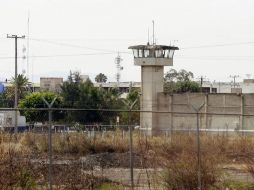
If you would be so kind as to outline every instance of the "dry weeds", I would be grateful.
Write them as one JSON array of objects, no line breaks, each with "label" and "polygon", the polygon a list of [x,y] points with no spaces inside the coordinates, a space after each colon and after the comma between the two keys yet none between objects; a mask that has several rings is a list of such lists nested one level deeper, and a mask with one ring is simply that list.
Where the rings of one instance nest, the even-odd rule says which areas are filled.
[{"label": "dry weeds", "polygon": [[[158,137],[146,137],[138,133],[134,133],[134,148],[136,167],[144,169],[154,169],[163,168],[165,171],[162,179],[147,172],[147,183],[149,188],[155,189],[156,185],[164,181],[165,188],[170,189],[192,189],[197,186],[197,160],[196,153],[197,147],[196,140],[196,136],[191,134],[175,134],[171,137],[165,135]],[[74,160],[69,164],[54,164],[53,171],[55,189],[92,189],[104,182],[106,180],[82,173],[81,164],[78,159],[83,156],[100,153],[127,153],[129,144],[127,131],[123,137],[121,130],[116,132],[100,133],[90,137],[84,133],[57,133],[52,136],[53,142],[52,147],[55,160]],[[47,187],[47,165],[44,160],[47,158],[48,144],[48,138],[47,134],[31,133],[25,133],[15,136],[4,132],[0,137],[0,189],[43,189]],[[202,185],[205,190],[211,187],[217,188],[222,178],[221,166],[224,164],[237,163],[244,163],[248,164],[250,173],[254,162],[250,162],[254,156],[254,138],[250,136],[227,136],[211,135],[201,134]],[[33,159],[40,160],[34,164]]]}]

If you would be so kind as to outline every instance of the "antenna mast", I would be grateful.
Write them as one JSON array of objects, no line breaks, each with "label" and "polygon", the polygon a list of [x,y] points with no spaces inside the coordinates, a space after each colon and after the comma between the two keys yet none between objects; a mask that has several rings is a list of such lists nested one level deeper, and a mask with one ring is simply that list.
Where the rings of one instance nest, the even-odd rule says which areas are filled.
[{"label": "antenna mast", "polygon": [[120,73],[122,69],[123,71],[123,67],[121,65],[121,61],[123,60],[120,55],[118,51],[118,55],[115,59],[116,66],[117,70],[116,78],[117,82],[117,86],[119,87],[120,79],[121,78],[121,74]]},{"label": "antenna mast", "polygon": [[29,37],[30,27],[29,26],[30,22],[29,24],[30,20],[30,14],[28,11],[27,29],[27,49],[26,54],[27,52],[26,60],[27,58],[27,68],[26,75],[29,80]]},{"label": "antenna mast", "polygon": [[149,34],[150,36],[149,31],[149,26],[148,28],[148,46],[150,43],[150,37]]},{"label": "antenna mast", "polygon": [[155,41],[154,28],[154,20],[152,20],[153,28],[153,45],[155,45]]},{"label": "antenna mast", "polygon": [[26,66],[25,62],[26,56],[26,47],[23,45],[22,53],[24,54],[22,55],[23,63],[22,74],[25,75],[26,73],[25,64]]},{"label": "antenna mast", "polygon": [[235,89],[237,85],[238,86],[240,84],[236,83],[236,78],[241,77],[238,75],[230,75],[230,78],[234,79],[233,80],[233,86]]}]

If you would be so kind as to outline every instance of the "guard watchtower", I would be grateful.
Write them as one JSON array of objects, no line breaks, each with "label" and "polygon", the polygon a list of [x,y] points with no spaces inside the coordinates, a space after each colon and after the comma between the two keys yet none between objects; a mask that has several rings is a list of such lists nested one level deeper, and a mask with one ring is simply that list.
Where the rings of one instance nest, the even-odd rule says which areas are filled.
[{"label": "guard watchtower", "polygon": [[180,49],[174,46],[156,45],[152,45],[146,44],[148,45],[141,45],[131,46],[128,48],[133,50],[134,60],[134,65],[141,66],[141,92],[140,103],[141,101],[140,110],[145,111],[140,113],[140,123],[141,129],[147,130],[148,134],[152,132],[152,130],[156,130],[157,124],[157,119],[156,115],[157,107],[157,93],[163,92],[164,74],[164,66],[173,66],[173,61],[174,51]]}]

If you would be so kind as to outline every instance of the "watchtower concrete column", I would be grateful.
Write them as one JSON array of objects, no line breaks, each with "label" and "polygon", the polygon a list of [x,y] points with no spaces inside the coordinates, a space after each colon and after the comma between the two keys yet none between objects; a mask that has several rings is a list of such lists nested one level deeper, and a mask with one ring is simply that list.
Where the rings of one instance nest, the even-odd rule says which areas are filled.
[{"label": "watchtower concrete column", "polygon": [[163,92],[164,76],[164,66],[173,66],[173,59],[174,51],[179,49],[177,47],[171,46],[155,45],[151,45],[142,45],[132,46],[128,48],[133,50],[134,58],[134,64],[141,67],[141,98],[140,100],[141,104],[140,110],[142,111],[140,114],[140,123],[141,129],[146,131],[149,135],[152,131],[157,132],[159,131],[158,118],[158,106],[157,93]]}]

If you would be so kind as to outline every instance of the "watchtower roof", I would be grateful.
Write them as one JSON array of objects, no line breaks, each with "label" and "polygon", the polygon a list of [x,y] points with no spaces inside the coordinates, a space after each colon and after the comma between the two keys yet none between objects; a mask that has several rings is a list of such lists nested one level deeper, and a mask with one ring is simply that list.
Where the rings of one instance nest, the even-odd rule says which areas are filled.
[{"label": "watchtower roof", "polygon": [[136,46],[131,46],[127,48],[130,49],[135,49],[139,50],[137,49],[150,50],[179,50],[179,48],[175,46],[158,45],[157,45],[134,45]]}]

